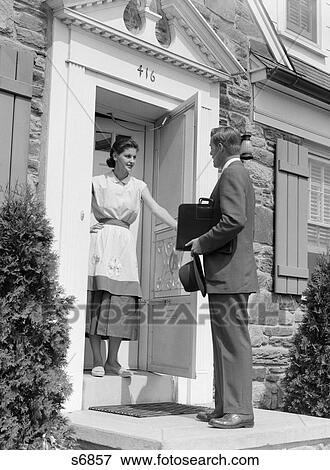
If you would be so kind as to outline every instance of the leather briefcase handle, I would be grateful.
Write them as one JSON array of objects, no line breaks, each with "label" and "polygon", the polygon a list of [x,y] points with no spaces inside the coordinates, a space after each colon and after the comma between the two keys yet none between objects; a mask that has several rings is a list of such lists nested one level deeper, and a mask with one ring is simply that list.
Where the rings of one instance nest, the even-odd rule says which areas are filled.
[{"label": "leather briefcase handle", "polygon": [[[214,200],[211,198],[205,198],[201,197],[200,199],[199,197],[199,203],[198,203],[199,205],[208,206],[213,206],[214,204]],[[203,203],[207,202],[207,204],[205,204]]]}]

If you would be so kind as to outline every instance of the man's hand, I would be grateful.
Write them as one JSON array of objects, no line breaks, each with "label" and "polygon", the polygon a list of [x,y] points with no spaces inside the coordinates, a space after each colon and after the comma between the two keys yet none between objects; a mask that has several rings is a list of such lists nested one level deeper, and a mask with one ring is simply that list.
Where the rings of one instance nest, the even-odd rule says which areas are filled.
[{"label": "man's hand", "polygon": [[194,238],[196,239],[193,239],[184,245],[187,247],[191,247],[191,254],[202,254],[201,249],[198,238]]},{"label": "man's hand", "polygon": [[97,223],[90,227],[90,233],[96,233],[100,230],[104,228],[104,224],[102,223]]}]

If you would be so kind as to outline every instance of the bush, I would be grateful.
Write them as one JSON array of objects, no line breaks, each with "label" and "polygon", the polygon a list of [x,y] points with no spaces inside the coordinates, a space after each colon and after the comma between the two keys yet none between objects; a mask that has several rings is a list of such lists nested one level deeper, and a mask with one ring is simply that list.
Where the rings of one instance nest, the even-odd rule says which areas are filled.
[{"label": "bush", "polygon": [[61,414],[65,401],[71,392],[71,386],[65,373],[66,357],[69,341],[68,313],[73,306],[73,297],[65,297],[57,281],[57,257],[52,251],[53,233],[41,203],[32,194],[28,189],[18,192],[17,187],[15,192],[5,196],[5,200],[0,208],[0,449],[21,449],[72,448],[75,442],[71,428]]},{"label": "bush", "polygon": [[307,289],[304,294],[306,298],[306,314],[295,336],[290,356],[290,365],[286,372],[284,383],[285,388],[284,403],[284,410],[296,413],[321,417],[330,418],[330,331],[329,327],[330,313],[330,257],[324,255],[319,257],[318,262],[309,282]]}]

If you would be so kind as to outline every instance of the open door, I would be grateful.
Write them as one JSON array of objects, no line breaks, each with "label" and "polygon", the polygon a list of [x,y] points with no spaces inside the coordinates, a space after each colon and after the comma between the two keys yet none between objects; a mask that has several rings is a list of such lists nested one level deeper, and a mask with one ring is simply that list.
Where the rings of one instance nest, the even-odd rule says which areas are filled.
[{"label": "open door", "polygon": [[[183,289],[178,276],[179,266],[191,259],[189,252],[176,254],[174,250],[176,239],[176,232],[157,220],[153,224],[151,264],[150,292],[148,314],[148,355],[147,370],[180,377],[195,378],[196,374],[196,335],[197,327],[196,300],[198,296],[194,293],[189,295]],[[155,139],[154,194],[158,203],[164,207],[176,218],[179,204],[186,202],[195,202],[195,171],[198,143],[198,123],[200,112],[200,98],[198,93],[169,113],[161,117],[156,124]]]}]

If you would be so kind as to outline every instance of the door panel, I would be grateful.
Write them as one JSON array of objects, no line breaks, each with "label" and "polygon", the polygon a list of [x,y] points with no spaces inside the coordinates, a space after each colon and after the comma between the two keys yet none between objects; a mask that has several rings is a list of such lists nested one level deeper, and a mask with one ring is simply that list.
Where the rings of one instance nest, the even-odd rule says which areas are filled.
[{"label": "door panel", "polygon": [[[186,252],[177,254],[174,250],[176,238],[176,233],[160,221],[156,220],[153,226],[152,249],[151,289],[148,313],[149,328],[148,333],[148,370],[176,376],[194,378],[196,374],[196,360],[195,356],[197,323],[196,318],[196,294],[187,294],[183,289],[179,280],[178,273],[180,265],[190,260],[190,254]],[[155,189],[154,193],[158,203],[169,211],[173,217],[177,217],[178,206],[183,202],[195,202],[195,177],[196,152],[198,141],[198,119],[200,111],[199,96],[198,93],[162,118],[155,125],[159,128],[155,137],[155,168],[154,177]]]}]

